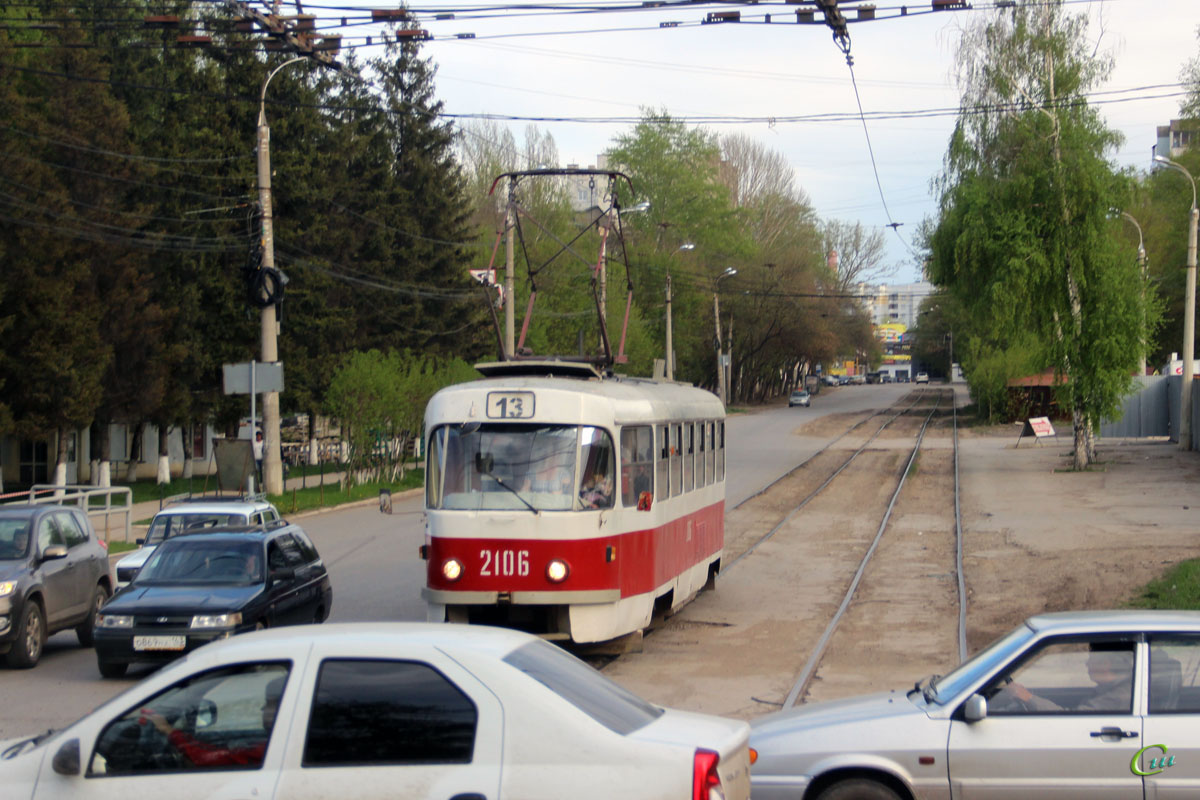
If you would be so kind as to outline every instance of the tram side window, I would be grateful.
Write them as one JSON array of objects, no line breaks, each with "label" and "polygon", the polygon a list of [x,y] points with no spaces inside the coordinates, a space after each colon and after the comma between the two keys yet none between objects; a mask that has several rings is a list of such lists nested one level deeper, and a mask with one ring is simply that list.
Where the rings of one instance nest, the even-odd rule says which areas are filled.
[{"label": "tram side window", "polygon": [[706,451],[704,451],[704,475],[706,475],[706,485],[712,486],[716,479],[716,468],[713,462],[713,457],[716,452],[716,441],[713,437],[713,432],[716,428],[716,422],[706,422],[704,425],[704,439],[708,444]]},{"label": "tram side window", "polygon": [[706,486],[711,480],[711,461],[709,456],[710,450],[708,445],[711,427],[711,423],[707,422],[698,423],[698,432],[699,448],[697,456],[697,486]]},{"label": "tram side window", "polygon": [[723,481],[725,476],[725,421],[716,422],[717,430],[717,447],[715,455],[716,463],[716,477],[717,481]]},{"label": "tram side window", "polygon": [[682,443],[681,439],[682,429],[680,424],[670,425],[671,443],[671,464],[670,468],[671,490],[671,496],[678,496],[682,491]]},{"label": "tram side window", "polygon": [[683,461],[683,491],[692,491],[695,485],[694,463],[695,453],[695,424],[690,422],[683,425],[683,438],[684,442]]},{"label": "tram side window", "polygon": [[622,503],[624,507],[635,508],[642,492],[653,492],[653,471],[654,459],[653,430],[650,426],[624,427],[621,432],[621,449]]},{"label": "tram side window", "polygon": [[657,434],[656,484],[657,488],[656,500],[665,500],[671,496],[669,479],[670,447],[668,440],[669,427],[665,425],[656,426]]}]

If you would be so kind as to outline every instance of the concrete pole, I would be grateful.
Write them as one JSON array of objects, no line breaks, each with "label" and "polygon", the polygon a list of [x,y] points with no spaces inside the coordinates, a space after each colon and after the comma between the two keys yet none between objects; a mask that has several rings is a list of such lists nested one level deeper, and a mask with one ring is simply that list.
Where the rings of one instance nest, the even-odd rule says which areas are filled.
[{"label": "concrete pole", "polygon": [[515,324],[515,282],[514,278],[516,218],[515,213],[515,179],[510,179],[507,214],[506,219],[506,266],[505,289],[505,349],[506,360],[515,357],[515,336],[514,332]]},{"label": "concrete pole", "polygon": [[[262,217],[262,269],[274,268],[273,219],[269,146],[270,134],[265,115],[265,93],[271,78],[284,67],[308,59],[296,58],[285,62],[270,72],[263,84],[260,96],[260,109],[257,128],[257,162],[260,205]],[[280,427],[279,394],[273,391],[263,393],[263,480],[265,493],[279,495],[283,493]],[[260,360],[265,363],[278,362],[276,307],[272,304],[261,309],[261,329]],[[251,418],[252,440],[256,421]]]},{"label": "concrete pole", "polygon": [[[1146,307],[1146,252],[1143,245],[1139,243],[1138,257],[1141,279],[1141,291],[1143,311],[1143,332],[1146,332],[1146,316],[1147,312]],[[1146,344],[1143,344],[1139,361],[1139,376],[1144,377],[1147,372]]]},{"label": "concrete pole", "polygon": [[665,302],[666,324],[666,376],[667,380],[674,380],[673,369],[673,347],[672,314],[672,293],[671,276],[668,270],[666,278],[666,291]]},{"label": "concrete pole", "polygon": [[1189,219],[1183,352],[1183,379],[1181,399],[1180,449],[1185,450],[1192,450],[1192,388],[1194,372],[1194,354],[1197,248],[1197,226],[1200,221],[1200,213],[1194,199],[1190,212]]}]

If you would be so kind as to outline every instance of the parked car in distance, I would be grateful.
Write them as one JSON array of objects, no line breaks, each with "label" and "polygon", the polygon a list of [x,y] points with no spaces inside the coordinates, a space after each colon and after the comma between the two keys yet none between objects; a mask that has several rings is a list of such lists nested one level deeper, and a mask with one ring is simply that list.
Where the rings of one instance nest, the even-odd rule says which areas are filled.
[{"label": "parked car in distance", "polygon": [[922,383],[929,383],[929,375],[925,372],[918,372],[915,377],[914,382],[919,384]]},{"label": "parked car in distance", "polygon": [[868,383],[865,375],[860,373],[849,377],[849,383],[856,385],[862,385]]},{"label": "parked car in distance", "polygon": [[357,800],[484,798],[488,800],[656,800],[660,798],[746,800],[750,791],[747,723],[653,706],[553,644],[518,631],[475,626],[422,623],[361,623],[261,631],[211,644],[164,668],[59,732],[0,744],[0,780],[7,800],[106,800],[116,797],[167,797],[178,800],[218,797],[313,800],[351,795]]},{"label": "parked car in distance", "polygon": [[890,373],[881,373],[880,378],[880,382],[886,384],[893,383],[894,381],[893,375]]},{"label": "parked car in distance", "polygon": [[131,584],[112,598],[97,617],[95,645],[99,672],[106,677],[123,676],[130,662],[164,663],[209,642],[243,632],[277,626],[324,622],[331,609],[332,591],[326,567],[310,540],[300,527],[282,520],[266,525],[189,530],[160,544]]},{"label": "parked car in distance", "polygon": [[62,630],[73,628],[81,645],[87,647],[93,644],[93,626],[98,610],[111,595],[113,586],[106,543],[99,540],[86,514],[79,509],[60,505],[0,505],[0,653],[5,655],[9,667],[32,668],[40,660],[47,637]]},{"label": "parked car in distance", "polygon": [[268,524],[280,519],[278,511],[272,504],[261,498],[244,498],[235,496],[227,499],[218,497],[204,497],[185,500],[168,506],[157,513],[152,520],[145,538],[137,540],[141,547],[120,559],[116,566],[117,588],[123,588],[134,578],[157,546],[167,539],[187,529]]},{"label": "parked car in distance", "polygon": [[822,377],[822,382],[826,385],[832,387],[840,385],[839,377],[835,375],[827,374]]},{"label": "parked car in distance", "polygon": [[811,403],[811,394],[806,390],[801,389],[790,392],[788,407],[800,406],[810,407]]},{"label": "parked car in distance", "polygon": [[1008,797],[1034,798],[1093,797],[1194,797],[1200,751],[1195,734],[1200,717],[1200,611],[1121,611],[1052,612],[1032,617],[944,676],[923,677],[908,689],[800,706],[752,721],[751,746],[758,756],[751,773],[754,799],[841,798]]}]

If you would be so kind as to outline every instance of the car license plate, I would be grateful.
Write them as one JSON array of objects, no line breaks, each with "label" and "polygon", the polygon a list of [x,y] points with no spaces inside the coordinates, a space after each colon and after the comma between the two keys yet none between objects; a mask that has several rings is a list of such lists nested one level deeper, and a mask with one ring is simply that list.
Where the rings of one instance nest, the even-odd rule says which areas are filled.
[{"label": "car license plate", "polygon": [[133,637],[133,650],[183,650],[186,646],[186,636],[178,635],[180,636],[137,636]]}]

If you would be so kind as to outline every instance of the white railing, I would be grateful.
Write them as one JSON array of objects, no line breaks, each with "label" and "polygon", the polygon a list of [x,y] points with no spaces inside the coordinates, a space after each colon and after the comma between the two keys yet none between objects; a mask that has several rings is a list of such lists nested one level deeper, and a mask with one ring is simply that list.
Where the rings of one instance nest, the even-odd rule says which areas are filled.
[{"label": "white railing", "polygon": [[[110,520],[113,515],[123,515],[123,542],[130,542],[132,506],[132,489],[124,486],[100,487],[85,485],[59,485],[37,484],[26,492],[15,493],[25,499],[11,500],[7,503],[75,505],[93,518],[104,516],[103,527],[93,522],[103,541],[110,541]],[[114,503],[114,499],[124,499],[123,504]],[[122,526],[119,520],[116,525],[116,530],[121,530]],[[93,500],[103,500],[101,504]]]}]

